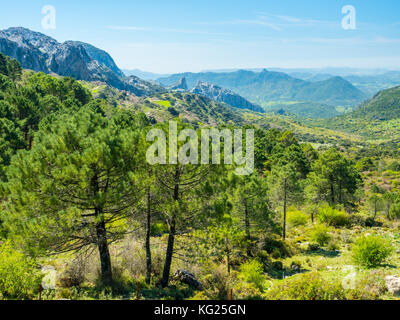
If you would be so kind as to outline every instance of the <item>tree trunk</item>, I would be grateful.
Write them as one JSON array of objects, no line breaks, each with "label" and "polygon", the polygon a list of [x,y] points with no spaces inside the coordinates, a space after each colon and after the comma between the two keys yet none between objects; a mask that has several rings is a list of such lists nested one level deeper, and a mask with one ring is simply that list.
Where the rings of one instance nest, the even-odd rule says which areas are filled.
[{"label": "tree trunk", "polygon": [[[99,252],[100,257],[101,269],[101,276],[103,285],[107,286],[112,284],[112,274],[111,261],[108,244],[107,237],[107,232],[106,228],[103,214],[103,210],[101,207],[97,207],[94,214],[96,220],[95,224],[97,240],[97,244]],[[92,179],[91,184],[94,196],[96,196],[100,190],[99,186],[99,182],[97,174],[95,174]]]},{"label": "tree trunk", "polygon": [[286,239],[286,224],[287,206],[287,183],[285,179],[284,186],[284,203],[283,210],[284,208],[283,219],[283,241],[287,240]]},{"label": "tree trunk", "polygon": [[228,245],[226,245],[227,262],[227,271],[229,275],[231,271],[230,251],[228,247]]},{"label": "tree trunk", "polygon": [[152,266],[151,247],[151,243],[150,245],[151,237],[151,195],[150,190],[148,190],[147,195],[147,213],[146,234],[145,246],[146,256],[146,283],[150,285],[151,279]]},{"label": "tree trunk", "polygon": [[[165,262],[163,271],[163,275],[161,283],[162,288],[166,288],[169,283],[170,272],[172,261],[174,247],[174,243],[176,232],[176,223],[177,215],[176,208],[174,208],[172,216],[170,223],[170,227]],[[180,172],[177,166],[175,174],[175,184],[173,198],[175,202],[179,201],[179,184]]]},{"label": "tree trunk", "polygon": [[97,240],[98,248],[100,256],[101,268],[101,273],[102,283],[105,285],[112,285],[112,277],[111,260],[109,250],[105,225],[103,218],[101,221],[96,224]]},{"label": "tree trunk", "polygon": [[330,204],[334,204],[335,203],[335,199],[334,186],[332,182],[330,185],[331,195],[331,199],[332,203]]},{"label": "tree trunk", "polygon": [[174,243],[176,231],[176,214],[174,211],[170,224],[170,228],[167,247],[166,256],[163,272],[163,277],[161,283],[162,288],[166,288],[168,286],[169,282],[170,272],[174,247]]}]

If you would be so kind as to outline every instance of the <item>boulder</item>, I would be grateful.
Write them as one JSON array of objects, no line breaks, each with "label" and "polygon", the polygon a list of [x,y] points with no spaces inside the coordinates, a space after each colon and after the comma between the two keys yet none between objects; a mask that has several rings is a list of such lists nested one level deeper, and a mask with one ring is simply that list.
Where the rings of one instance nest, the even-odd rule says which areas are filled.
[{"label": "boulder", "polygon": [[174,278],[182,283],[189,285],[191,288],[196,289],[202,289],[203,287],[202,285],[196,278],[193,274],[185,270],[177,270],[174,275]]},{"label": "boulder", "polygon": [[392,276],[388,276],[384,279],[386,280],[386,284],[390,293],[394,295],[400,295],[400,277]]}]

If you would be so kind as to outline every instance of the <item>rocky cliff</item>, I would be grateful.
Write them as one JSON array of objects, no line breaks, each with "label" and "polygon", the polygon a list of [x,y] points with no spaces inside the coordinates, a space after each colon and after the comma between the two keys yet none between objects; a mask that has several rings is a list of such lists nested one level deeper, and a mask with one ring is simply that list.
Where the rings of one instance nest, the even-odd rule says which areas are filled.
[{"label": "rocky cliff", "polygon": [[106,52],[86,43],[74,41],[69,41],[61,43],[41,33],[18,27],[0,31],[0,51],[6,55],[16,59],[20,62],[23,68],[46,73],[55,73],[62,76],[69,76],[79,80],[104,82],[118,89],[129,91],[139,96],[141,96],[163,91],[162,87],[137,78],[126,77],[123,73],[117,66],[111,56]]},{"label": "rocky cliff", "polygon": [[216,101],[223,102],[234,107],[241,109],[247,109],[258,112],[264,112],[263,108],[250,102],[244,98],[237,94],[232,91],[222,88],[216,85],[204,82],[199,81],[197,84],[190,92],[209,98]]}]

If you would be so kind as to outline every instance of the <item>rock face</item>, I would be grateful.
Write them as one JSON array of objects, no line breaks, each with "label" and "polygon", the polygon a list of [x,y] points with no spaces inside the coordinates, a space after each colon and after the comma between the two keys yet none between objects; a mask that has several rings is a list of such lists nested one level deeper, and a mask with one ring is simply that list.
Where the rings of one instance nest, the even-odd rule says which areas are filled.
[{"label": "rock face", "polygon": [[183,76],[178,82],[173,85],[167,88],[170,90],[175,91],[187,91],[188,89],[188,88],[185,76],[184,78]]},{"label": "rock face", "polygon": [[174,275],[174,278],[185,284],[189,285],[191,288],[200,290],[203,287],[201,283],[196,279],[194,275],[187,271],[183,270],[177,270]]},{"label": "rock face", "polygon": [[390,293],[394,295],[400,295],[400,278],[395,276],[388,276],[384,279],[386,280],[386,284]]},{"label": "rock face", "polygon": [[199,81],[197,84],[190,92],[209,98],[216,101],[223,102],[236,108],[243,109],[247,109],[258,112],[264,112],[263,108],[250,102],[244,98],[237,94],[232,91],[222,88],[216,85],[204,82]]},{"label": "rock face", "polygon": [[61,76],[69,76],[79,80],[104,82],[118,89],[128,91],[140,96],[163,91],[161,87],[142,80],[137,77],[133,80],[125,76],[122,71],[118,68],[111,56],[106,52],[86,43],[74,41],[69,41],[61,43],[41,33],[18,27],[0,31],[0,52],[18,60],[24,69],[30,69],[38,72],[55,73]]}]

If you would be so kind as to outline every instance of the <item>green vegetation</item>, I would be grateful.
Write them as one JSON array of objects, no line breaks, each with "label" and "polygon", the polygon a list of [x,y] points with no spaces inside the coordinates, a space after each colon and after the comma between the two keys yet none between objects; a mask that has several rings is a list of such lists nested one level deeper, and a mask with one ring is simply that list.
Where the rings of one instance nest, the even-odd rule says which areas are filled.
[{"label": "green vegetation", "polygon": [[389,241],[381,237],[375,236],[365,236],[367,237],[362,237],[357,240],[353,248],[353,258],[356,263],[360,265],[368,268],[372,268],[377,266],[384,262],[390,255],[393,251],[393,247],[391,245]]},{"label": "green vegetation", "polygon": [[325,246],[328,245],[329,241],[331,240],[331,236],[329,234],[329,230],[326,226],[322,225],[316,225],[312,230],[310,234],[310,239],[314,242],[321,246]]},{"label": "green vegetation", "polygon": [[[397,143],[372,145],[350,134],[306,126],[293,118],[231,109],[226,105],[188,93],[160,93],[141,98],[99,83],[90,83],[21,70],[15,62],[0,55],[0,293],[3,299],[37,299],[39,284],[44,274],[39,267],[52,267],[58,272],[55,288],[43,291],[43,299],[135,299],[137,284],[140,284],[140,299],[227,299],[232,289],[234,299],[292,299],[296,300],[355,299],[398,299],[387,290],[385,276],[400,276],[400,180],[399,149]],[[236,176],[234,165],[209,165],[187,164],[149,165],[145,157],[151,144],[145,140],[150,129],[169,130],[168,120],[177,119],[178,131],[214,127],[231,130],[241,127],[255,130],[255,172],[248,176]],[[356,273],[351,286],[344,284],[349,275],[348,266]]]},{"label": "green vegetation", "polygon": [[38,291],[43,276],[37,268],[37,266],[34,260],[27,257],[22,253],[13,248],[10,242],[5,242],[0,247],[0,298],[13,299],[30,299],[34,298]]},{"label": "green vegetation", "polygon": [[349,224],[349,216],[346,212],[335,209],[327,205],[322,207],[319,211],[319,213],[318,217],[320,221],[320,222],[325,223],[330,226],[337,227],[341,227],[345,226]]}]

